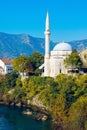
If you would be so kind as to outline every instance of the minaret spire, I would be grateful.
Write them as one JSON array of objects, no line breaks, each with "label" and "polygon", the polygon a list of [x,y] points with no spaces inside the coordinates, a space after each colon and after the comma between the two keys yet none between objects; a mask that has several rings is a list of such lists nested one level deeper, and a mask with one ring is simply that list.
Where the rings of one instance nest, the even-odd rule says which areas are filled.
[{"label": "minaret spire", "polygon": [[46,31],[49,31],[50,27],[49,15],[47,11],[46,22]]},{"label": "minaret spire", "polygon": [[49,43],[50,45],[50,23],[48,11],[46,17],[46,22],[45,35],[45,55],[47,58],[50,57],[50,48]]},{"label": "minaret spire", "polygon": [[49,68],[50,64],[50,22],[48,13],[47,11],[46,20],[45,31],[44,35],[45,33],[45,51],[44,64],[44,76],[50,76],[50,66]]}]

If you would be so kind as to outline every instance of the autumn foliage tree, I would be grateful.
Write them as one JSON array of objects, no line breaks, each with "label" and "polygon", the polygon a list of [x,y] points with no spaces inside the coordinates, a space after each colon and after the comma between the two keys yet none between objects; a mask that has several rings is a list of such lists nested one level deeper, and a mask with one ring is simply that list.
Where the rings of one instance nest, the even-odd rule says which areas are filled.
[{"label": "autumn foliage tree", "polygon": [[31,62],[30,62],[28,57],[26,56],[19,56],[21,57],[14,58],[13,62],[12,60],[12,65],[15,71],[18,72],[22,72],[23,73],[28,72],[32,73],[33,72],[33,68]]},{"label": "autumn foliage tree", "polygon": [[69,122],[68,126],[70,130],[87,130],[87,96],[80,96],[82,97],[78,98],[76,102],[71,105],[69,112]]}]

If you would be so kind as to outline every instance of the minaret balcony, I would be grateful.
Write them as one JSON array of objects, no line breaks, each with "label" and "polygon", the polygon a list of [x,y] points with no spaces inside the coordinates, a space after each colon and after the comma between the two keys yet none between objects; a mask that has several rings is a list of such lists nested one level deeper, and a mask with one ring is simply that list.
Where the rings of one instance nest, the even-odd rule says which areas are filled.
[{"label": "minaret balcony", "polygon": [[43,33],[46,35],[50,35],[51,34],[49,30],[47,30]]}]

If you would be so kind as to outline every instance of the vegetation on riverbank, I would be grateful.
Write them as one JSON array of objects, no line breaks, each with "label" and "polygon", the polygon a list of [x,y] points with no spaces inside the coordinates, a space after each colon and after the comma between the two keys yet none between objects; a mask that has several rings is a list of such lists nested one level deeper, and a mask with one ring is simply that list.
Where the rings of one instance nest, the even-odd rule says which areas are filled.
[{"label": "vegetation on riverbank", "polygon": [[5,102],[9,102],[10,103],[14,102],[16,103],[21,102],[23,105],[23,103],[27,105],[27,101],[32,101],[34,97],[38,96],[38,100],[40,100],[42,104],[38,104],[45,106],[51,115],[54,120],[54,127],[56,130],[59,129],[65,129],[69,130],[78,129],[76,130],[85,129],[83,130],[87,129],[87,75],[78,75],[70,76],[62,74],[58,75],[55,79],[48,77],[33,76],[25,79],[21,80],[22,79],[15,74],[16,73],[12,73],[5,76],[6,77],[1,76],[0,79],[0,95],[1,99],[3,98]]},{"label": "vegetation on riverbank", "polygon": [[[68,75],[60,74],[55,78],[47,77],[43,77],[37,76],[35,75],[39,75],[38,67],[43,63],[43,59],[41,55],[37,53],[34,53],[32,57],[32,55],[28,58],[24,56],[19,57],[19,59],[17,58],[13,61],[14,67],[16,72],[13,72],[4,76],[0,76],[0,99],[6,103],[12,105],[23,106],[27,106],[32,105],[30,106],[35,106],[43,111],[47,112],[47,114],[50,114],[53,120],[53,126],[54,130],[86,130],[87,128],[87,74],[83,75],[79,74]],[[21,78],[19,70],[23,73],[27,72],[31,74],[32,73],[33,75],[26,78]],[[38,58],[35,57],[40,57]]]}]

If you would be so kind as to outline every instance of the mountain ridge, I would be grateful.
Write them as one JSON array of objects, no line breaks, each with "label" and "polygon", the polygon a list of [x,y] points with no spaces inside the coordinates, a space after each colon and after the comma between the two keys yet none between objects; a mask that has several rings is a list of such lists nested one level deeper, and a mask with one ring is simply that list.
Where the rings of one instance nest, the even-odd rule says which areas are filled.
[{"label": "mountain ridge", "polygon": [[[12,59],[15,57],[17,57],[21,55],[27,55],[29,56],[32,52],[37,51],[43,54],[44,54],[45,43],[45,39],[44,38],[34,37],[28,34],[12,34],[0,32],[0,57],[2,57]],[[74,49],[83,50],[81,49],[87,48],[87,39],[82,39],[84,40],[77,40],[68,42],[72,47]],[[59,42],[55,42],[51,41],[50,44],[50,48],[52,51],[53,47]]]}]

